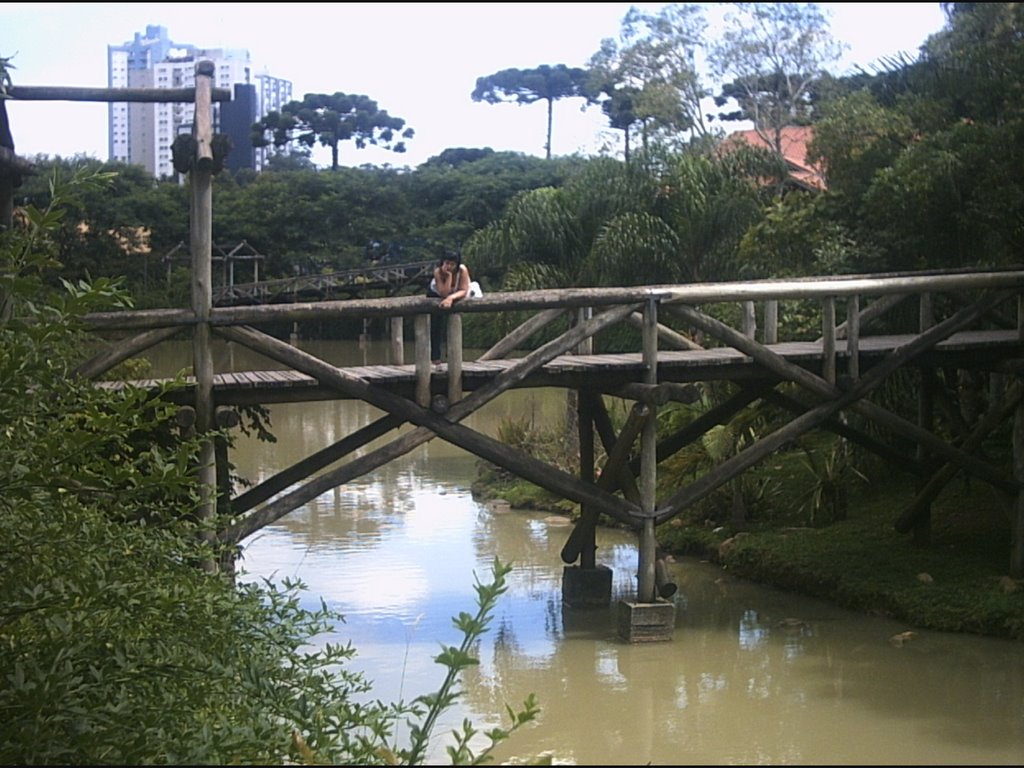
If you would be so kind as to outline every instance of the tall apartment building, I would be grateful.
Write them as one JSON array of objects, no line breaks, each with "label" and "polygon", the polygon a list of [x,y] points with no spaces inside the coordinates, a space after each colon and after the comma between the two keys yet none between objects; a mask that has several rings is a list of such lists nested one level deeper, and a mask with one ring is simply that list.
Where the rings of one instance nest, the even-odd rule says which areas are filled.
[{"label": "tall apartment building", "polygon": [[[277,110],[292,97],[292,83],[264,74],[254,74],[248,50],[236,49],[205,49],[189,44],[176,44],[170,40],[165,26],[148,25],[145,34],[136,33],[134,40],[119,46],[108,46],[108,86],[113,87],[144,88],[194,88],[195,66],[198,61],[209,60],[214,64],[214,87],[232,92],[232,102],[214,102],[213,126],[215,132],[227,134],[234,144],[226,165],[231,170],[248,168],[261,171],[274,148],[253,148],[250,138],[251,125],[270,111]],[[178,134],[192,132],[194,109],[193,103],[112,103],[109,107],[109,159],[143,166],[158,179],[175,177],[170,148]]]}]

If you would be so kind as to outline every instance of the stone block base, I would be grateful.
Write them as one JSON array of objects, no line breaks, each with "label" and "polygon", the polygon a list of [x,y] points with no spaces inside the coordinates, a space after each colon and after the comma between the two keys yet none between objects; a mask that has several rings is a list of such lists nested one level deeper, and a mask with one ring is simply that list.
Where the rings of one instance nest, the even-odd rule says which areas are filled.
[{"label": "stone block base", "polygon": [[668,641],[672,639],[675,621],[675,603],[660,599],[653,603],[643,603],[620,601],[618,605],[617,621],[619,637],[627,642],[634,643]]},{"label": "stone block base", "polygon": [[562,598],[565,605],[574,608],[583,608],[606,607],[610,604],[612,585],[612,571],[609,567],[599,565],[592,569],[575,566],[567,566],[563,567]]}]

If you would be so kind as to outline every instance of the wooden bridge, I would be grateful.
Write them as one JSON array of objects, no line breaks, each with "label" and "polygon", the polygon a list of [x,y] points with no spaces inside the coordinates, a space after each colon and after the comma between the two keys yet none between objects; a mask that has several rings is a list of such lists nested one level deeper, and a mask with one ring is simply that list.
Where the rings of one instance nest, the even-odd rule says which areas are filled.
[{"label": "wooden bridge", "polygon": [[[902,532],[927,531],[930,502],[958,471],[970,473],[1018,500],[1014,541],[1008,544],[1013,572],[1021,573],[1023,516],[1019,504],[1024,438],[1014,433],[1014,470],[992,465],[976,454],[981,442],[1008,418],[1023,416],[1018,372],[1024,348],[1019,311],[1024,270],[810,278],[801,280],[497,293],[457,303],[447,315],[449,359],[440,366],[430,364],[429,325],[441,315],[435,300],[420,296],[212,309],[202,324],[190,308],[95,314],[87,319],[97,331],[137,331],[81,367],[81,374],[94,377],[121,361],[183,331],[208,330],[286,366],[285,370],[211,373],[205,395],[198,376],[172,397],[216,411],[242,405],[334,398],[363,400],[386,412],[382,418],[235,497],[223,478],[212,492],[234,519],[221,533],[223,541],[236,543],[328,490],[371,471],[438,436],[581,505],[582,513],[563,549],[568,603],[607,602],[604,585],[611,582],[595,559],[594,527],[602,515],[635,528],[639,537],[638,598],[630,611],[669,606],[655,550],[655,529],[810,430],[828,429],[899,464],[921,489],[914,501],[893,523]],[[560,387],[578,392],[580,477],[572,476],[459,423],[478,408],[514,387]],[[760,399],[791,411],[793,420],[661,500],[655,497],[658,464]],[[395,364],[340,368],[258,330],[259,325],[344,317],[389,317]],[[932,414],[948,397],[936,370],[980,371],[1006,377],[1004,393],[975,424],[950,423],[951,440],[941,437]],[[671,400],[695,401],[695,383],[733,381],[737,391],[675,434],[658,438],[657,410]],[[921,376],[919,418],[910,421],[869,399],[888,377],[903,369]],[[489,350],[466,360],[462,340],[463,317],[484,313],[495,322],[510,313],[527,318]],[[623,323],[637,328],[638,349],[620,354],[594,354],[592,340]],[[920,447],[911,457],[850,426],[846,413],[854,413]],[[812,339],[779,308],[817,306],[821,331]],[[627,423],[616,434],[606,409],[605,394],[634,402]],[[418,428],[360,457],[354,452],[407,422]],[[565,330],[532,350],[526,342],[559,320]],[[412,360],[405,364],[406,325],[412,325]],[[597,473],[598,439],[608,460]]]},{"label": "wooden bridge", "polygon": [[[200,517],[228,519],[215,536],[233,545],[323,493],[379,467],[437,436],[579,504],[582,511],[564,546],[563,596],[570,605],[608,604],[611,572],[596,562],[595,527],[602,516],[630,525],[639,537],[636,599],[620,602],[619,634],[630,642],[671,638],[675,612],[656,549],[656,528],[812,429],[827,429],[890,460],[913,476],[918,495],[894,522],[898,531],[926,535],[931,502],[955,474],[965,471],[1003,491],[1013,503],[1010,575],[1024,576],[1024,389],[1020,377],[1024,346],[1024,269],[813,278],[737,283],[553,290],[493,294],[460,302],[447,312],[448,358],[442,366],[431,365],[429,327],[442,316],[435,300],[417,296],[214,307],[211,276],[212,228],[212,63],[198,62],[194,95],[196,155],[190,163],[192,292],[191,307],[90,315],[86,323],[98,333],[119,332],[120,339],[78,368],[81,375],[96,379],[119,363],[183,332],[192,336],[194,378],[179,396],[189,401],[202,444],[199,460]],[[232,405],[329,397],[366,401],[386,415],[237,496],[228,481],[228,448],[218,429],[232,427]],[[461,424],[475,410],[514,387],[557,386],[578,393],[579,475],[571,475]],[[387,318],[398,365],[340,368],[259,330],[262,325],[342,318]],[[791,411],[792,420],[661,499],[657,498],[657,464],[761,399]],[[937,371],[981,372],[1006,386],[991,389],[988,410],[971,423],[958,416]],[[671,400],[691,401],[696,383],[732,381],[733,393],[672,435],[658,435],[657,414]],[[241,344],[286,367],[286,371],[229,373],[215,371],[210,346],[214,336]],[[462,341],[463,317],[484,314],[495,328],[509,317],[526,318],[486,352],[467,360]],[[871,398],[898,371],[919,376],[917,413],[911,420]],[[993,464],[980,455],[981,443],[1012,418],[1012,467]],[[595,354],[594,339],[623,324],[635,326],[636,349],[616,356]],[[861,419],[914,443],[917,453],[896,455],[871,434],[852,426]],[[616,433],[605,405],[604,394],[634,402],[625,424]],[[355,452],[406,422],[417,427],[362,455]],[[412,361],[405,365],[406,322],[412,326]],[[814,306],[817,330],[809,334],[803,321]],[[543,328],[553,337],[540,345],[529,344]],[[168,100],[167,94],[146,92],[139,99]],[[607,457],[598,475],[598,440]],[[121,94],[103,93],[104,100],[125,100]]]}]

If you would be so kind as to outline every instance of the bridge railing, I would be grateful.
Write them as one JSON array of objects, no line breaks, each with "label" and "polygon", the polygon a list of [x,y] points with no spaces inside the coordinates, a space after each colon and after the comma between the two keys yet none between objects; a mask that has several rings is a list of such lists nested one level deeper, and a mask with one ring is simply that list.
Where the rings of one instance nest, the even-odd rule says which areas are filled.
[{"label": "bridge railing", "polygon": [[436,260],[386,265],[293,277],[232,284],[213,288],[212,295],[214,305],[284,303],[315,298],[328,300],[340,293],[357,295],[372,290],[396,291],[409,285],[426,285],[432,275]]},{"label": "bridge railing", "polygon": [[[428,404],[432,379],[437,373],[430,356],[430,324],[446,314],[448,321],[447,366],[443,372],[449,382],[449,399],[460,398],[463,362],[462,315],[476,315],[530,317],[476,359],[497,359],[511,354],[545,326],[568,314],[574,319],[620,307],[635,307],[622,320],[641,326],[643,307],[655,307],[657,338],[665,349],[697,349],[703,346],[729,346],[751,352],[744,339],[767,345],[807,339],[807,311],[795,323],[779,310],[793,302],[817,304],[821,325],[814,341],[822,346],[824,377],[834,384],[840,352],[846,359],[847,373],[855,379],[859,374],[861,331],[886,316],[911,296],[918,299],[917,333],[936,322],[936,296],[945,297],[940,311],[952,311],[979,291],[1004,298],[1024,292],[1024,269],[813,277],[794,279],[624,287],[542,289],[519,292],[497,292],[457,302],[450,310],[441,310],[436,299],[419,296],[303,302],[211,308],[207,321],[214,332],[231,327],[332,320],[388,318],[395,359],[405,362],[406,321],[412,317],[418,402]],[[92,377],[153,344],[197,323],[191,309],[157,309],[93,314],[86,318],[87,324],[98,331],[144,331],[141,337],[125,340],[81,369]],[[1019,329],[1023,325],[1016,307],[996,306],[991,298],[983,315],[989,323]],[[586,340],[577,351],[587,351]],[[721,320],[732,317],[731,327]]]}]

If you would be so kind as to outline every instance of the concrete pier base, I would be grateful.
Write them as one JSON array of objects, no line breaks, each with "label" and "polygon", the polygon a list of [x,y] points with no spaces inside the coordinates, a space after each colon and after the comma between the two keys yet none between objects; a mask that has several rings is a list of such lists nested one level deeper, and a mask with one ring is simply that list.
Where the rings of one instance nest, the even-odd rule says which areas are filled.
[{"label": "concrete pier base", "polygon": [[584,608],[607,607],[611,601],[612,581],[612,569],[599,565],[594,568],[583,568],[576,566],[565,566],[563,570],[562,593],[563,604],[573,608]]},{"label": "concrete pier base", "polygon": [[627,642],[634,643],[668,641],[672,639],[675,621],[675,603],[659,598],[655,603],[639,603],[622,600],[618,603],[617,624],[619,637]]}]

